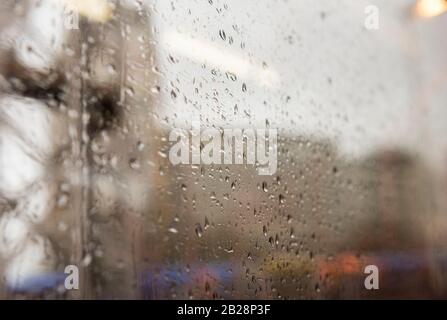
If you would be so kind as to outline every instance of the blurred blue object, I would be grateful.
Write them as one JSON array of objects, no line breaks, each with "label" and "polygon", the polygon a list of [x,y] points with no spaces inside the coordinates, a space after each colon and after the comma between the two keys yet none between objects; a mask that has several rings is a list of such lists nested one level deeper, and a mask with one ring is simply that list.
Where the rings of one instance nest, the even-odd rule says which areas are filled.
[{"label": "blurred blue object", "polygon": [[195,283],[199,285],[202,281],[204,284],[207,279],[217,280],[219,284],[219,288],[213,288],[213,290],[223,297],[225,297],[225,295],[222,288],[232,280],[234,272],[230,272],[229,270],[234,270],[235,267],[232,263],[226,262],[219,263],[199,264],[191,265],[187,268],[183,265],[154,266],[151,270],[144,272],[142,276],[143,290],[143,295],[144,299],[162,299],[170,297],[169,291],[172,286],[178,287],[187,287]]},{"label": "blurred blue object", "polygon": [[54,289],[59,285],[63,284],[66,276],[63,272],[55,272],[51,273],[47,273],[36,276],[30,277],[19,283],[11,284],[7,284],[8,289],[14,292],[28,293],[32,293],[36,294],[49,289]]}]

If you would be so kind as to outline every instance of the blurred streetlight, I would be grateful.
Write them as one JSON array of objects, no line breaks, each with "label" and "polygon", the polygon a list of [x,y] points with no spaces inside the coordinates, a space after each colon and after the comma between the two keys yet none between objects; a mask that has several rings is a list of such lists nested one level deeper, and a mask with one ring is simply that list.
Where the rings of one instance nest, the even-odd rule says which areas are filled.
[{"label": "blurred streetlight", "polygon": [[447,1],[445,0],[418,0],[416,4],[413,9],[413,11],[414,15],[420,17],[425,18],[429,18],[433,17],[438,16],[446,12],[447,12]]}]

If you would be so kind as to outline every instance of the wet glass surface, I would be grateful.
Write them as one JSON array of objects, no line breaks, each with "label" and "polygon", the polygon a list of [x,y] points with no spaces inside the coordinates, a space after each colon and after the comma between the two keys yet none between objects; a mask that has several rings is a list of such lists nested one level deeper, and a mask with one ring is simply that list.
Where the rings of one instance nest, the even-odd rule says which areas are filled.
[{"label": "wet glass surface", "polygon": [[[447,74],[446,14],[443,6],[428,6],[420,1],[310,1],[260,1],[42,0],[5,0],[0,6],[0,298],[97,299],[310,299],[447,298],[447,238],[447,118],[445,81]],[[377,267],[380,289],[368,288],[369,266]],[[67,266],[75,267],[77,278],[67,285],[67,276],[73,276]]]}]

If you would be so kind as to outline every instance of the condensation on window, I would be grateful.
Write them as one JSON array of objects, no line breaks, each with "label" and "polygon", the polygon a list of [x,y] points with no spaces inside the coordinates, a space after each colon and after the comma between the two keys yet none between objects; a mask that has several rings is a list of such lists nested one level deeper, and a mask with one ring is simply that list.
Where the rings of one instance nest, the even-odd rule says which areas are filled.
[{"label": "condensation on window", "polygon": [[[275,299],[436,298],[447,297],[446,261],[447,155],[446,97],[447,47],[441,31],[447,28],[447,17],[416,8],[417,1],[260,1],[212,0],[191,1],[113,0],[7,0],[0,3],[0,298],[95,299]],[[379,268],[380,290],[369,290],[365,283],[367,265]],[[371,5],[377,14],[377,28],[367,28]],[[67,287],[67,265],[79,271],[76,278]]]}]

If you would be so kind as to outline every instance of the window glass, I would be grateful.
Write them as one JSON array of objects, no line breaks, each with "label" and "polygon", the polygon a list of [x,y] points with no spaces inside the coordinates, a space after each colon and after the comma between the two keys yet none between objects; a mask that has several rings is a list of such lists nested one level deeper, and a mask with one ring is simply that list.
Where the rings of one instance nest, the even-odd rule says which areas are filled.
[{"label": "window glass", "polygon": [[[447,27],[446,7],[426,7],[422,1],[329,1],[182,0],[170,1],[134,0],[3,0],[0,9],[0,298],[98,299],[121,298],[146,299],[267,299],[439,298],[447,296],[446,264],[447,152],[446,97],[447,47],[442,31]],[[379,274],[377,282],[367,276]]]}]

